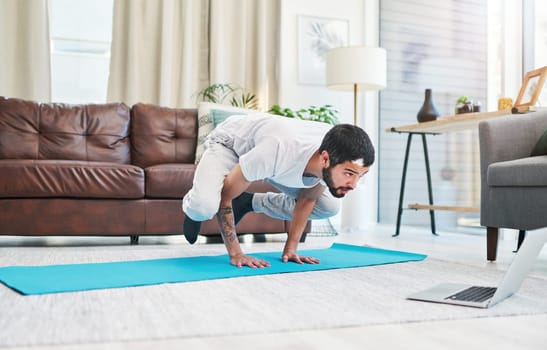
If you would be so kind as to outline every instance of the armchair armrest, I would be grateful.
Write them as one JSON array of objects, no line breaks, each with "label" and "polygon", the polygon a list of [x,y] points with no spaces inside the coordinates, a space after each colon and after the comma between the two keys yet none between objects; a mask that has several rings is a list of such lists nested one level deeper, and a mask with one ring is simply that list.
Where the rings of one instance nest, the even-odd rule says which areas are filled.
[{"label": "armchair armrest", "polygon": [[496,162],[505,161],[524,158],[529,156],[538,139],[547,127],[547,111],[533,112],[523,115],[508,115],[503,117],[482,121],[479,125],[480,165],[481,171],[481,183],[485,187],[486,173],[489,165]]},{"label": "armchair armrest", "polygon": [[520,115],[509,115],[503,117],[484,121],[479,124],[479,136],[481,163],[481,169],[484,158],[485,162],[485,166],[495,162],[511,160],[529,156],[535,143],[533,125],[530,118],[526,118]]}]

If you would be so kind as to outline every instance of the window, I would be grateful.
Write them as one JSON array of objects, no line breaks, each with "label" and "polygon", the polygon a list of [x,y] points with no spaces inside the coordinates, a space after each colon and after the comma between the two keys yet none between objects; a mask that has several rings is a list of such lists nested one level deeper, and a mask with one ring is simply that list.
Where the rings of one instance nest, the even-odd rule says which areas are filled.
[{"label": "window", "polygon": [[[379,222],[393,224],[396,220],[406,140],[406,134],[385,133],[386,128],[417,123],[416,115],[424,100],[424,89],[432,88],[433,99],[441,115],[453,115],[457,99],[463,95],[486,106],[488,57],[487,42],[487,4],[482,1],[467,1],[463,4],[455,0],[417,0],[410,2],[402,0],[382,0],[380,4],[380,45],[388,51],[388,77],[387,88],[380,93],[379,172]],[[473,130],[427,137],[433,188],[434,203],[440,205],[478,207],[480,200],[480,191],[478,135]],[[414,137],[410,155],[406,181],[404,207],[411,203],[428,203],[427,186],[423,152],[420,137]],[[479,221],[477,214],[436,211],[437,229],[451,229]],[[402,220],[403,225],[429,225],[429,211],[405,211]]]},{"label": "window", "polygon": [[[388,88],[381,92],[379,166],[379,222],[393,224],[396,220],[406,136],[383,132],[387,127],[416,123],[416,115],[423,101],[424,88],[432,88],[435,104],[443,116],[453,114],[456,98],[465,95],[482,103],[483,111],[496,111],[498,97],[510,97],[515,101],[525,72],[547,65],[547,2],[539,0],[468,0],[464,2],[453,0],[417,0],[410,2],[399,0],[382,0],[380,15],[380,45],[388,50]],[[478,137],[476,130],[428,137],[434,204],[478,207],[480,203],[480,185]],[[409,161],[403,207],[411,203],[427,203],[427,192],[422,143],[414,138]],[[479,214],[436,211],[437,229],[451,229],[479,225]],[[406,211],[401,222],[407,225],[429,225],[428,211]],[[547,87],[539,98],[541,106],[547,106]]]},{"label": "window", "polygon": [[112,30],[113,0],[49,0],[50,22],[51,54],[52,86],[52,101],[70,103],[99,103],[106,102],[110,57],[110,49]]}]

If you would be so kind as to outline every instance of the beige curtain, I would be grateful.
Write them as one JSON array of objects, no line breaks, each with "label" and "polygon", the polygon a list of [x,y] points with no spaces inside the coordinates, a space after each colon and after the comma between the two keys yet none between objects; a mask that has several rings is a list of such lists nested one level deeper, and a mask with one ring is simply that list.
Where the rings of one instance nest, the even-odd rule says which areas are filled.
[{"label": "beige curtain", "polygon": [[276,73],[277,58],[279,50],[279,32],[280,0],[211,0],[210,11],[210,83],[234,83],[257,95],[261,107],[266,110],[278,101],[278,89]]},{"label": "beige curtain", "polygon": [[157,1],[135,0],[115,0],[111,62],[108,92],[108,101],[123,101],[129,104],[140,102],[154,103],[172,107],[196,107],[196,92],[212,83],[231,83],[242,87],[258,96],[260,104],[265,110],[277,101],[277,87],[275,73],[278,46],[279,0],[165,0]]},{"label": "beige curtain", "polygon": [[51,95],[50,48],[47,0],[1,0],[0,5],[0,96],[15,97],[46,102],[50,101]]},{"label": "beige curtain", "polygon": [[152,103],[170,107],[195,107],[195,94],[207,81],[207,52],[208,40],[207,35],[208,1],[196,0],[162,0],[158,1],[138,0],[115,0],[114,7],[113,32],[109,81],[107,97],[108,101],[123,101],[130,105],[139,102]]}]

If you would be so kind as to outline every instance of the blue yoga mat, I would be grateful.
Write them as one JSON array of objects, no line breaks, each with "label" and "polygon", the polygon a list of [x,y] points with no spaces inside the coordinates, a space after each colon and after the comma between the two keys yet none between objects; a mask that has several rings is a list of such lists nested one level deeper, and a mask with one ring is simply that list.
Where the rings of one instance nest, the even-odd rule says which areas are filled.
[{"label": "blue yoga mat", "polygon": [[114,288],[195,281],[283,273],[313,271],[367,266],[424,260],[427,255],[335,243],[327,249],[301,250],[300,254],[313,256],[321,260],[320,264],[307,264],[283,263],[280,258],[280,252],[272,252],[249,254],[270,262],[270,267],[261,269],[239,268],[230,265],[228,255],[187,257],[119,262],[32,266],[10,266],[0,268],[0,282],[24,295],[32,295]]}]

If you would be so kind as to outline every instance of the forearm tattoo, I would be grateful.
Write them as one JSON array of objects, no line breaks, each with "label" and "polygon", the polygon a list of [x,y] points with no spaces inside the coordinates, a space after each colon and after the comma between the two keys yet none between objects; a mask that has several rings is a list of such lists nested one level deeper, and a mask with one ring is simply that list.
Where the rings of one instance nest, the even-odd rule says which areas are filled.
[{"label": "forearm tattoo", "polygon": [[230,207],[221,207],[217,214],[217,219],[220,230],[225,242],[232,242],[237,239],[237,235],[235,230],[235,226],[233,213],[233,209]]}]

